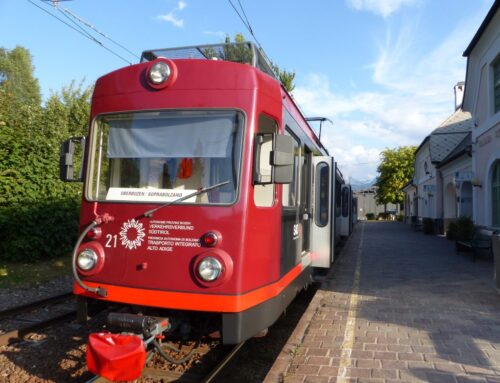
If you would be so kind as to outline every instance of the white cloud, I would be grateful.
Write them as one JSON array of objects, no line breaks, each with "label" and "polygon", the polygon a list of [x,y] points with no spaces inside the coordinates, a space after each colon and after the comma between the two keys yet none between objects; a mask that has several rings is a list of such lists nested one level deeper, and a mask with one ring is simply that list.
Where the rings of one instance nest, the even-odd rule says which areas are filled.
[{"label": "white cloud", "polygon": [[341,171],[346,179],[351,182],[354,180],[364,182],[373,180],[377,175],[375,171],[380,159],[380,150],[375,148],[367,148],[362,145],[356,145],[348,149],[338,147],[334,149],[335,155],[335,159],[339,165]]},{"label": "white cloud", "polygon": [[408,6],[416,4],[419,0],[347,0],[350,6],[359,11],[369,11],[377,15],[379,15],[385,18],[389,17],[393,13],[394,13],[399,9],[404,6]]},{"label": "white cloud", "polygon": [[441,42],[422,53],[423,48],[418,46],[415,37],[419,35],[418,22],[406,25],[395,33],[388,31],[375,60],[367,69],[371,71],[371,83],[359,88],[351,86],[340,93],[327,75],[315,73],[297,79],[294,97],[308,116],[326,116],[335,122],[333,129],[323,129],[322,140],[325,145],[341,165],[345,176],[361,180],[371,179],[375,176],[380,152],[385,148],[392,148],[405,145],[419,145],[424,138],[454,111],[454,101],[453,86],[459,81],[465,80],[465,70],[466,60],[462,57],[462,53],[481,21],[482,15],[478,14],[466,20],[459,21],[455,30],[451,30]]},{"label": "white cloud", "polygon": [[171,10],[168,14],[160,15],[157,16],[157,19],[171,23],[174,26],[178,28],[183,28],[184,26],[184,21],[183,19],[178,17],[177,14],[179,12],[186,8],[187,4],[184,0],[180,0],[175,8]]},{"label": "white cloud", "polygon": [[187,5],[187,3],[186,2],[181,0],[181,1],[178,2],[178,6],[177,9],[179,10],[183,10]]},{"label": "white cloud", "polygon": [[218,37],[222,39],[226,37],[227,33],[222,31],[204,31],[203,33],[207,35],[214,36]]}]

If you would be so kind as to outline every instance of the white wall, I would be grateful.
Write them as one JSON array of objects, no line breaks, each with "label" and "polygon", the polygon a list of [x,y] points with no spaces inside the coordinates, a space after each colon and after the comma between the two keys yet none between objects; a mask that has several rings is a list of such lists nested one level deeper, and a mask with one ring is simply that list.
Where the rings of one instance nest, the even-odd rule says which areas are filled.
[{"label": "white wall", "polygon": [[500,158],[500,112],[494,113],[493,63],[500,58],[500,11],[498,11],[491,21],[472,51],[468,59],[466,92],[464,100],[464,109],[471,112],[475,125],[472,131],[472,143],[473,147],[472,168],[481,187],[473,187],[473,219],[476,225],[492,225],[491,184],[491,168],[494,162]]}]

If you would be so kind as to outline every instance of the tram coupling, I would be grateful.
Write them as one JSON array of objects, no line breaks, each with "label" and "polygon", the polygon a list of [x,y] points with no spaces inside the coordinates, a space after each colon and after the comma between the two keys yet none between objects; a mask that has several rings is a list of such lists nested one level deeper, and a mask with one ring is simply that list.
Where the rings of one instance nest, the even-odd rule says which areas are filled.
[{"label": "tram coupling", "polygon": [[90,334],[87,349],[87,364],[90,372],[112,381],[125,381],[139,378],[146,363],[148,346],[157,344],[156,339],[160,339],[172,328],[169,319],[123,313],[112,313],[108,315],[108,327],[117,332],[102,332]]}]

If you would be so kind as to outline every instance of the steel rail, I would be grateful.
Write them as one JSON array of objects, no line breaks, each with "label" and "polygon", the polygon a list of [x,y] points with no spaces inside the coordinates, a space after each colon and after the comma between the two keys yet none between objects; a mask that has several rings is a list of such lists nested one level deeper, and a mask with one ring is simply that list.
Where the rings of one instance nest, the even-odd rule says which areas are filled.
[{"label": "steel rail", "polygon": [[236,345],[224,358],[206,377],[202,380],[202,383],[209,383],[213,381],[213,379],[217,377],[217,376],[228,363],[237,353],[242,347],[245,343],[246,342],[243,342]]},{"label": "steel rail", "polygon": [[21,313],[34,310],[35,309],[50,304],[55,303],[69,299],[73,296],[73,292],[67,292],[62,294],[56,295],[46,298],[21,305],[3,310],[0,311],[0,319],[4,319],[11,316]]},{"label": "steel rail", "polygon": [[71,311],[60,314],[56,316],[53,316],[47,319],[41,320],[32,324],[29,324],[21,328],[10,331],[0,335],[0,346],[4,346],[9,344],[23,337],[29,333],[45,328],[57,323],[63,322],[76,317],[76,310],[71,310]]},{"label": "steel rail", "polygon": [[[158,379],[158,380],[163,379],[167,381],[179,381],[182,377],[182,381],[188,383],[208,383],[212,382],[229,362],[237,353],[246,342],[242,342],[231,349],[231,351],[204,377],[197,374],[190,373],[189,370],[182,372],[171,371],[148,367],[145,367],[142,372],[141,377],[145,378]],[[103,377],[97,376],[96,375],[85,383],[110,383],[110,381]]]}]

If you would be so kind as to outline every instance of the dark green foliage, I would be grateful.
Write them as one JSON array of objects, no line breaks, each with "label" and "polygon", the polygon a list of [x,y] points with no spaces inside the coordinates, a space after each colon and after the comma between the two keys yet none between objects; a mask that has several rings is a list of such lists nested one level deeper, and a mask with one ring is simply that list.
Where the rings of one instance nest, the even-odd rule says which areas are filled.
[{"label": "dark green foliage", "polygon": [[0,231],[3,239],[0,243],[0,260],[19,261],[27,262],[58,257],[69,253],[77,240],[78,228],[79,201],[72,199],[61,199],[55,200],[36,201],[0,207]]},{"label": "dark green foliage", "polygon": [[366,216],[367,220],[374,220],[375,218],[375,214],[373,213],[367,213]]},{"label": "dark green foliage", "polygon": [[451,240],[462,241],[467,241],[471,240],[473,235],[474,229],[474,225],[470,217],[462,216],[452,223],[451,221],[449,225],[446,233],[446,237]]},{"label": "dark green foliage", "polygon": [[[60,143],[71,135],[86,135],[89,106],[90,89],[83,90],[73,84],[63,89],[60,94],[53,94],[42,108],[40,104],[39,87],[35,87],[39,95],[23,96],[24,88],[8,88],[5,82],[0,84],[0,235],[2,239],[0,243],[0,259],[20,261],[30,261],[58,256],[65,253],[69,253],[74,243],[78,228],[78,208],[81,197],[81,184],[67,184],[59,181],[59,157]],[[5,51],[0,49],[0,62],[5,59]],[[5,77],[9,74],[0,68],[0,78]],[[27,67],[31,68],[31,56],[27,53],[29,60]],[[26,101],[20,103],[20,98]]]},{"label": "dark green foliage", "polygon": [[[212,48],[208,48],[204,49],[203,53],[207,58],[214,57],[224,60],[248,64],[251,64],[253,55],[249,45],[245,44],[245,36],[241,33],[236,33],[234,37],[234,44],[224,46],[223,51],[218,53]],[[281,83],[288,92],[292,92],[295,88],[294,81],[296,75],[295,72],[282,69],[277,65],[271,61],[272,68],[277,75]],[[231,39],[229,35],[227,35],[224,42],[226,44],[231,44]]]},{"label": "dark green foliage", "polygon": [[210,59],[214,58],[222,60],[240,63],[245,64],[252,64],[252,60],[253,54],[249,44],[246,43],[244,38],[241,33],[237,33],[234,39],[234,43],[232,43],[229,35],[226,36],[222,50],[217,50],[211,47],[204,48],[202,52],[205,57]]},{"label": "dark green foliage", "polygon": [[277,65],[273,63],[271,63],[272,66],[274,71],[278,76],[280,81],[285,89],[290,93],[295,89],[294,81],[296,74],[295,72],[282,69]]},{"label": "dark green foliage", "polygon": [[423,221],[422,229],[424,234],[433,234],[434,232],[434,223],[432,219],[430,218],[424,218]]},{"label": "dark green foliage", "polygon": [[379,175],[376,181],[377,190],[376,199],[378,204],[401,203],[404,201],[404,194],[401,190],[406,183],[413,177],[414,165],[416,146],[404,146],[393,149],[385,149],[381,154],[381,162],[377,169]]},{"label": "dark green foliage", "polygon": [[474,232],[474,225],[470,217],[462,216],[457,219],[456,223],[457,227],[456,234],[456,238],[454,239],[461,241],[467,241],[471,240]]},{"label": "dark green foliage", "polygon": [[457,238],[458,226],[456,222],[450,222],[448,226],[448,228],[446,232],[446,238],[450,240],[456,240]]},{"label": "dark green foliage", "polygon": [[32,106],[34,105],[39,106],[41,101],[40,89],[38,81],[33,75],[34,68],[32,64],[32,60],[31,55],[27,49],[18,46],[10,51],[0,47],[0,87],[4,93],[4,97],[8,97],[10,100],[8,104],[4,104],[2,110],[2,114],[6,114],[10,119],[15,119],[19,107],[26,105]]},{"label": "dark green foliage", "polygon": [[384,220],[388,219],[389,215],[389,213],[384,212],[380,212],[382,213],[379,213],[377,219],[380,220]]},{"label": "dark green foliage", "polygon": [[[236,33],[234,40],[235,45],[228,45],[224,46],[224,59],[228,61],[250,64],[252,63],[252,58],[253,54],[250,48],[247,44],[244,44],[245,40],[244,36],[240,33]],[[226,36],[225,40],[225,44],[231,44],[230,36]]]}]

